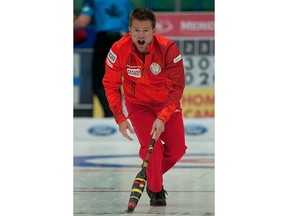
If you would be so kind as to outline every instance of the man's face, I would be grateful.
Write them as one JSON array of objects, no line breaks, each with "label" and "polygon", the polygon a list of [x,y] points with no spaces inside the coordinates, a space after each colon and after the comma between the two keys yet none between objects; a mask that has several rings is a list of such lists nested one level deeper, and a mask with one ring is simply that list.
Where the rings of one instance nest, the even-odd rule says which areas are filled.
[{"label": "man's face", "polygon": [[132,40],[134,43],[138,51],[144,54],[148,46],[151,42],[155,33],[156,30],[152,28],[152,24],[150,20],[142,21],[140,21],[136,19],[135,18],[132,22],[132,24],[130,28],[129,26],[129,30]]}]

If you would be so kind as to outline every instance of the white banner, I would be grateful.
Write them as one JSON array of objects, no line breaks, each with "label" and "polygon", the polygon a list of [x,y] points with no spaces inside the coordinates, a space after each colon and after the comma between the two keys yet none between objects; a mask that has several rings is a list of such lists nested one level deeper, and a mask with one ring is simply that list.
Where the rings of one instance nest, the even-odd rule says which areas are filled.
[{"label": "white banner", "polygon": [[[74,118],[74,141],[89,140],[93,141],[102,140],[112,140],[110,141],[119,140],[127,140],[118,132],[118,126],[113,118]],[[185,118],[184,121],[186,141],[195,140],[214,141],[214,118]],[[135,135],[131,135],[132,139],[137,139]]]}]

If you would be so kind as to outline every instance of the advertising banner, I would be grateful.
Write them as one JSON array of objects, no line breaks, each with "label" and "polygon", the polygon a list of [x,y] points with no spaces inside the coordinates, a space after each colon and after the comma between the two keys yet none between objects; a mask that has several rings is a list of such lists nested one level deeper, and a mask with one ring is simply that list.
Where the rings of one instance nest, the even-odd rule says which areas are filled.
[{"label": "advertising banner", "polygon": [[[74,132],[74,141],[105,141],[109,140],[109,142],[113,141],[117,141],[119,140],[128,142],[128,140],[122,136],[118,130],[118,126],[114,119],[115,118],[104,118],[100,119],[96,118],[74,118],[73,126]],[[195,119],[189,118],[191,119],[184,119],[185,133],[185,137],[186,141],[202,140],[205,141],[214,141],[214,118],[203,118]],[[133,139],[137,140],[136,136],[130,134]]]},{"label": "advertising banner", "polygon": [[156,13],[156,17],[157,23],[156,27],[158,33],[171,38],[178,37],[184,38],[199,37],[214,37],[214,13],[183,13],[185,12],[178,13],[174,13],[168,12],[170,13]]},{"label": "advertising banner", "polygon": [[181,102],[183,114],[183,117],[188,118],[214,118],[214,101],[215,103],[214,94],[214,88],[186,88],[184,91],[183,98],[182,96]]}]

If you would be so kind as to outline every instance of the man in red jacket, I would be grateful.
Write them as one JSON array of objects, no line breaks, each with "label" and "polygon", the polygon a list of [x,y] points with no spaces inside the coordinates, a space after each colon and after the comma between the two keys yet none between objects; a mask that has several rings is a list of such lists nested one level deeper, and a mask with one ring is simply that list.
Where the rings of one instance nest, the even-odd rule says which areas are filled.
[{"label": "man in red jacket", "polygon": [[[147,192],[150,198],[150,205],[155,206],[162,206],[166,205],[166,191],[163,187],[163,175],[177,163],[185,153],[186,150],[182,112],[180,105],[180,101],[185,86],[183,61],[180,52],[175,43],[164,37],[156,33],[156,18],[154,14],[151,10],[144,8],[137,8],[130,14],[129,23],[129,33],[124,36],[111,47],[106,59],[106,70],[103,82],[110,108],[113,113],[121,134],[129,140],[132,140],[127,131],[127,128],[132,135],[135,131],[140,144],[139,156],[144,160],[147,153],[153,132],[156,131],[156,142],[147,167]],[[123,84],[125,103],[128,112],[128,116],[124,116],[119,89]],[[133,129],[131,125],[127,119],[130,119]]]}]

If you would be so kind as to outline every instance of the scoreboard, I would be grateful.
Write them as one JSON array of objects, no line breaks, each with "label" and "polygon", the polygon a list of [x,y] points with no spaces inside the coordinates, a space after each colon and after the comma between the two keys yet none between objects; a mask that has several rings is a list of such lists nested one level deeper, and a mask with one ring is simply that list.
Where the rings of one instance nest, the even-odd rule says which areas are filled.
[{"label": "scoreboard", "polygon": [[185,40],[173,40],[177,45],[181,52],[184,64],[185,72],[185,81],[186,87],[192,88],[195,87],[214,87],[214,39],[209,39],[204,40],[200,39],[187,39]]}]

